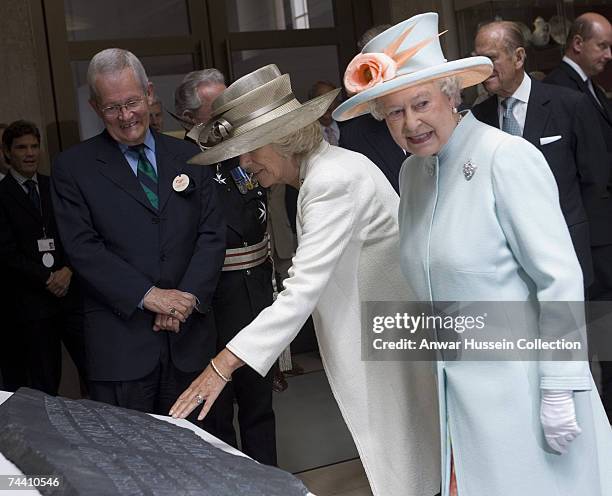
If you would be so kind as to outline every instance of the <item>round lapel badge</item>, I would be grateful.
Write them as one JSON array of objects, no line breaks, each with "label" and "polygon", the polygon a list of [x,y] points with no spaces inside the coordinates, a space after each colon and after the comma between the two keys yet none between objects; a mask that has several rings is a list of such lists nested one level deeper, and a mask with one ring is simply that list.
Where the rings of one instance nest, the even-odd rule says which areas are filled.
[{"label": "round lapel badge", "polygon": [[42,257],[42,261],[43,265],[47,268],[51,268],[53,266],[54,262],[54,258],[52,254],[47,252],[48,253],[44,253]]},{"label": "round lapel badge", "polygon": [[174,191],[179,192],[179,193],[184,191],[188,188],[189,184],[189,177],[185,174],[180,174],[174,178],[172,185]]}]

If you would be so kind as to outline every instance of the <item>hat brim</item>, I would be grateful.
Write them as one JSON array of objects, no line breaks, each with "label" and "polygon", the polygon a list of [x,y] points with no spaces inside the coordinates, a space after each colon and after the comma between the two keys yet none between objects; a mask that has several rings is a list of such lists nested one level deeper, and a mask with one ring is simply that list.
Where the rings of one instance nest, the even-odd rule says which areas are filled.
[{"label": "hat brim", "polygon": [[296,109],[284,114],[240,135],[232,137],[213,146],[190,159],[187,163],[202,165],[213,165],[220,162],[254,150],[271,143],[314,122],[323,115],[338,95],[341,89],[336,89],[306,102]]},{"label": "hat brim", "polygon": [[492,72],[493,64],[487,57],[477,56],[451,61],[394,78],[372,87],[351,97],[336,108],[332,115],[336,121],[344,121],[365,114],[369,112],[369,102],[382,96],[410,87],[428,83],[442,78],[454,76],[459,77],[461,88],[473,86],[487,79]]}]

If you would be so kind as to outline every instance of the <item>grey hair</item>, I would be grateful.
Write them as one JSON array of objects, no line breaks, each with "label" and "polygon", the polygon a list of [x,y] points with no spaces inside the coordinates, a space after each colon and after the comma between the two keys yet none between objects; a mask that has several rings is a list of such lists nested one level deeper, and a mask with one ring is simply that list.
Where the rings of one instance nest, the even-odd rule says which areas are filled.
[{"label": "grey hair", "polygon": [[[449,76],[434,81],[442,93],[446,95],[451,101],[454,107],[458,107],[462,103],[461,92],[461,82],[459,76]],[[368,102],[368,109],[372,116],[379,121],[384,120],[385,116],[382,108],[382,104],[380,98],[377,98]]]},{"label": "grey hair", "polygon": [[180,116],[184,116],[186,111],[196,112],[202,104],[197,90],[200,85],[205,84],[216,84],[225,85],[225,79],[222,73],[218,70],[214,68],[211,68],[202,70],[190,72],[185,76],[175,91],[175,112]]},{"label": "grey hair", "polygon": [[87,81],[91,99],[96,100],[98,96],[96,90],[95,84],[98,76],[106,74],[115,74],[127,69],[131,69],[136,77],[142,88],[146,94],[149,81],[144,68],[139,59],[131,52],[123,49],[115,48],[109,48],[97,53],[90,61],[87,72]]},{"label": "grey hair", "polygon": [[478,28],[476,36],[482,32],[499,28],[502,30],[502,41],[504,48],[508,54],[512,55],[518,48],[525,48],[527,45],[524,34],[520,27],[516,22],[499,20],[495,20],[483,24]]},{"label": "grey hair", "polygon": [[315,121],[302,128],[271,143],[275,150],[281,155],[285,157],[296,156],[300,159],[305,158],[317,148],[323,140],[323,135],[318,121]]}]

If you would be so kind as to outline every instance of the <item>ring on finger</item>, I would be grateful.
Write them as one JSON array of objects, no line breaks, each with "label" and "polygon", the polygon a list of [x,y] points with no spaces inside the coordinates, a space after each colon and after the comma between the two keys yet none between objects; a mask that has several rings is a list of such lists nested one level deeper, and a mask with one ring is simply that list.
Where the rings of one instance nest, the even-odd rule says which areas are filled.
[{"label": "ring on finger", "polygon": [[171,307],[169,311],[169,312],[173,317],[176,313],[176,309],[173,307]]},{"label": "ring on finger", "polygon": [[199,405],[203,403],[204,399],[201,395],[201,394],[197,393],[194,399],[197,405]]}]

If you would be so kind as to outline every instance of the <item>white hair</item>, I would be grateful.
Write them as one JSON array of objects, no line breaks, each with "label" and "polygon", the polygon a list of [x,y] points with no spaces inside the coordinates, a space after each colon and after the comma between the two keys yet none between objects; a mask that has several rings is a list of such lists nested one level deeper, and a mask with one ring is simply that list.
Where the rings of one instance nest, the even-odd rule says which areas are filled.
[{"label": "white hair", "polygon": [[200,85],[218,84],[225,85],[225,79],[222,73],[218,70],[214,68],[210,68],[202,70],[190,72],[185,76],[175,91],[175,112],[180,116],[184,116],[186,111],[196,112],[201,107],[202,103],[197,90]]},{"label": "white hair", "polygon": [[98,76],[106,74],[116,74],[127,69],[131,69],[142,88],[144,93],[146,93],[149,81],[144,68],[139,59],[131,52],[123,49],[115,48],[109,48],[97,53],[90,61],[87,72],[87,81],[91,100],[97,100],[96,81]]},{"label": "white hair", "polygon": [[[451,101],[454,107],[458,107],[461,103],[461,83],[459,77],[455,76],[451,76],[439,79],[434,81],[442,93],[446,95]],[[384,120],[385,116],[382,108],[382,104],[379,97],[368,102],[369,111],[376,120]]]}]

